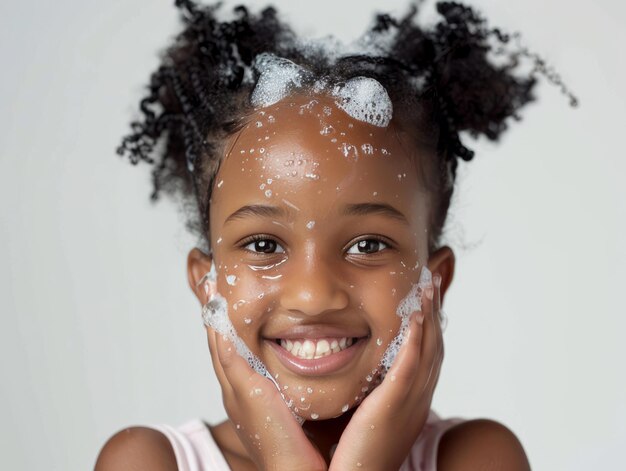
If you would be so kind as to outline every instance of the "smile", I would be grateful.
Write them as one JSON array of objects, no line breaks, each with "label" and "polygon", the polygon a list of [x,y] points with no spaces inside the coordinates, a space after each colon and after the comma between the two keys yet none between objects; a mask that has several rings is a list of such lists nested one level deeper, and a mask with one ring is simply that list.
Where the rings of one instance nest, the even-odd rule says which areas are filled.
[{"label": "smile", "polygon": [[286,350],[292,355],[301,359],[316,359],[328,356],[334,353],[339,353],[352,345],[355,339],[350,337],[342,337],[340,338],[314,339],[281,339],[277,340],[281,347]]},{"label": "smile", "polygon": [[283,366],[294,374],[306,376],[321,376],[339,372],[349,367],[363,350],[369,337],[326,337],[322,338],[305,338],[275,339],[266,341]]}]

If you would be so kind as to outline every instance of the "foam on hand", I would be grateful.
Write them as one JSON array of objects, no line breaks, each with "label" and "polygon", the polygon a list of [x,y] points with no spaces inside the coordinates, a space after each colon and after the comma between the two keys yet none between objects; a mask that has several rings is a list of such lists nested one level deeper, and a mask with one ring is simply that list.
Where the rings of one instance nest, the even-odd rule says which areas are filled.
[{"label": "foam on hand", "polygon": [[421,296],[425,288],[432,285],[432,274],[427,267],[423,266],[420,274],[420,278],[417,284],[414,284],[409,292],[400,302],[395,313],[401,318],[401,325],[398,333],[390,343],[383,355],[380,364],[383,377],[391,367],[400,350],[400,348],[407,334],[411,313],[422,310],[421,300]]},{"label": "foam on hand", "polygon": [[[211,269],[200,281],[199,284],[204,283],[206,293],[208,300],[202,307],[202,316],[205,325],[212,328],[217,332],[227,338],[235,347],[237,354],[244,358],[252,369],[262,376],[268,378],[274,385],[280,393],[287,406],[291,409],[293,404],[291,400],[287,400],[275,378],[270,373],[262,361],[255,355],[251,351],[237,333],[228,315],[228,307],[226,299],[217,292],[217,274],[213,263]],[[292,413],[300,425],[304,424],[304,419],[292,411]]]}]

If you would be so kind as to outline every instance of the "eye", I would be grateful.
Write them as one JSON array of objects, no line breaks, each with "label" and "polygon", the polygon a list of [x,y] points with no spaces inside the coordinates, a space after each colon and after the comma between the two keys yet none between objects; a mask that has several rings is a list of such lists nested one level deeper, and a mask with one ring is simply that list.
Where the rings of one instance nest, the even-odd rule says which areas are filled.
[{"label": "eye", "polygon": [[389,245],[382,241],[377,239],[364,239],[357,242],[350,247],[347,252],[349,254],[372,254],[380,252],[389,247]]},{"label": "eye", "polygon": [[260,237],[248,243],[243,247],[248,251],[261,254],[266,254],[283,253],[285,252],[282,246],[275,241],[275,240],[263,237]]}]

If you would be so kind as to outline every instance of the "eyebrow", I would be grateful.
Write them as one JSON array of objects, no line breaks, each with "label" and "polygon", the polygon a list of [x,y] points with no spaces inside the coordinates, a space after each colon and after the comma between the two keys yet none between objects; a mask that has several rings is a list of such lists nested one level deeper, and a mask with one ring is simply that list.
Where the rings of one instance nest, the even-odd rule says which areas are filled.
[{"label": "eyebrow", "polygon": [[[347,216],[360,216],[372,214],[378,214],[395,219],[405,224],[409,224],[405,215],[400,211],[388,204],[384,203],[359,203],[346,205],[343,210],[343,214]],[[293,212],[282,207],[266,205],[245,205],[232,213],[226,219],[225,224],[238,219],[243,219],[247,217],[276,218],[281,218],[286,219],[292,216]]]},{"label": "eyebrow", "polygon": [[360,203],[356,204],[352,204],[344,206],[343,214],[350,216],[358,216],[372,214],[378,214],[392,218],[408,225],[408,220],[402,212],[390,205],[385,203]]},{"label": "eyebrow", "polygon": [[276,218],[288,218],[291,214],[291,212],[281,207],[265,205],[247,205],[240,208],[228,216],[225,222],[225,224],[232,221],[249,217]]}]

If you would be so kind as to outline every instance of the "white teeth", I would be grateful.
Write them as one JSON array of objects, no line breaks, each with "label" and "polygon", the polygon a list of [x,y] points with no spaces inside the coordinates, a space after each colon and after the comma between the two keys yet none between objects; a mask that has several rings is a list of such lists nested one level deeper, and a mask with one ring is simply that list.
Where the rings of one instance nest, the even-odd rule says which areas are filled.
[{"label": "white teeth", "polygon": [[330,353],[330,346],[327,340],[322,340],[317,343],[315,354],[316,357],[324,356]]},{"label": "white teeth", "polygon": [[301,350],[300,355],[303,356],[308,359],[312,359],[314,357],[316,348],[314,343],[313,342],[309,340],[305,340],[302,346]]},{"label": "white teeth", "polygon": [[315,359],[330,355],[341,351],[346,348],[350,347],[353,343],[353,339],[345,337],[344,338],[328,340],[322,339],[317,341],[307,339],[302,342],[298,341],[299,340],[294,341],[287,339],[281,339],[280,342],[281,347],[288,351],[294,356],[305,359]]}]

